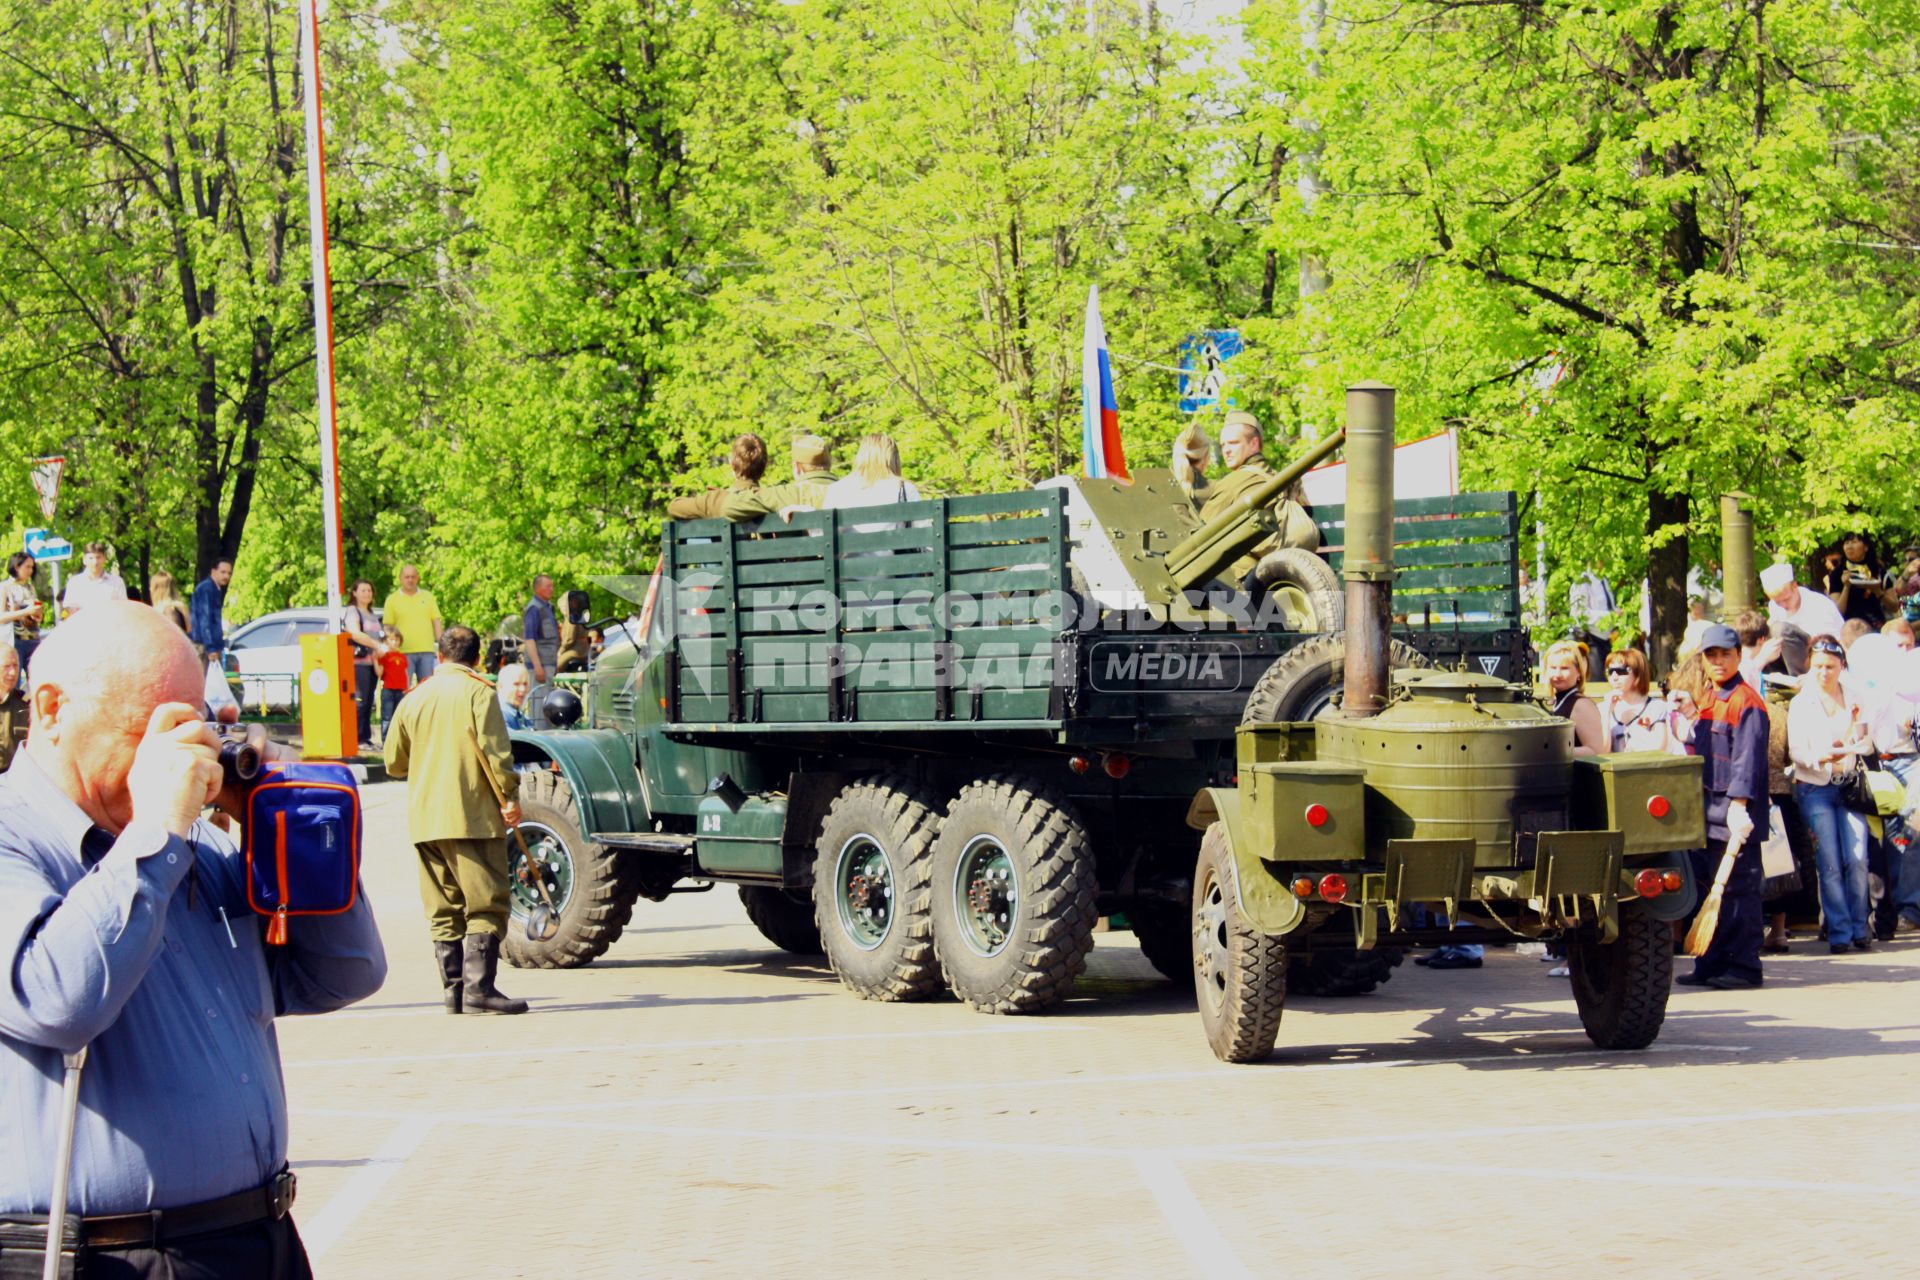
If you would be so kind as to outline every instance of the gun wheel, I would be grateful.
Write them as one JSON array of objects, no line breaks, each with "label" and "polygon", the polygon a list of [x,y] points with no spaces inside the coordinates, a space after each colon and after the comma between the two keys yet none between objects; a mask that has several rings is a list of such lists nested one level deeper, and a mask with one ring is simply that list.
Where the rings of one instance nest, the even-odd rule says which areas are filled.
[{"label": "gun wheel", "polygon": [[1205,832],[1196,869],[1192,912],[1195,985],[1203,1030],[1216,1057],[1225,1062],[1244,1063],[1265,1059],[1275,1043],[1285,1004],[1287,956],[1283,940],[1256,931],[1240,912],[1231,867],[1231,855],[1224,826],[1216,821]]}]

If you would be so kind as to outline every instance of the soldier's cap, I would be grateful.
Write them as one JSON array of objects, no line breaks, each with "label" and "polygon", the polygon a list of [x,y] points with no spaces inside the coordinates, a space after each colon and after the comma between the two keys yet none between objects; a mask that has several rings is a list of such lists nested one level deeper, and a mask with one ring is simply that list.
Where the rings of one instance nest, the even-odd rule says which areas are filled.
[{"label": "soldier's cap", "polygon": [[1256,416],[1251,412],[1240,410],[1235,410],[1226,413],[1222,421],[1223,428],[1237,425],[1247,427],[1258,433],[1263,434],[1261,426]]},{"label": "soldier's cap", "polygon": [[1700,647],[1701,651],[1718,648],[1739,651],[1741,647],[1737,632],[1730,626],[1723,624],[1715,624],[1705,629],[1701,636]]},{"label": "soldier's cap", "polygon": [[1766,567],[1760,574],[1760,579],[1764,592],[1769,595],[1781,590],[1796,579],[1792,565],[1784,563],[1774,563]]},{"label": "soldier's cap", "polygon": [[793,463],[803,470],[816,470],[830,468],[832,464],[831,449],[827,441],[817,435],[805,434],[795,438],[791,446]]}]

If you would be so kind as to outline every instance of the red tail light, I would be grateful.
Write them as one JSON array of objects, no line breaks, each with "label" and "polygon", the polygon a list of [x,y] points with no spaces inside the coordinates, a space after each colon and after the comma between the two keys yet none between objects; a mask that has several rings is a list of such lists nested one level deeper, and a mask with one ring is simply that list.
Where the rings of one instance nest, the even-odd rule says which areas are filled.
[{"label": "red tail light", "polygon": [[1129,757],[1121,754],[1115,754],[1105,757],[1103,763],[1104,772],[1111,778],[1117,780],[1127,776],[1130,771],[1131,761]]},{"label": "red tail light", "polygon": [[1322,877],[1319,883],[1320,896],[1327,901],[1337,903],[1344,901],[1349,888],[1343,876],[1337,873],[1328,873]]},{"label": "red tail light", "polygon": [[1643,898],[1653,898],[1659,896],[1665,887],[1663,873],[1656,869],[1646,869],[1639,872],[1635,878],[1636,891]]},{"label": "red tail light", "polygon": [[1089,758],[1083,755],[1075,755],[1067,762],[1071,772],[1077,775],[1084,775],[1090,771],[1091,765]]},{"label": "red tail light", "polygon": [[1316,829],[1324,826],[1330,818],[1329,812],[1323,804],[1313,803],[1306,807],[1304,815],[1307,824]]},{"label": "red tail light", "polygon": [[1646,806],[1649,814],[1654,818],[1659,819],[1667,817],[1671,811],[1671,805],[1668,799],[1662,795],[1656,794],[1649,799]]}]

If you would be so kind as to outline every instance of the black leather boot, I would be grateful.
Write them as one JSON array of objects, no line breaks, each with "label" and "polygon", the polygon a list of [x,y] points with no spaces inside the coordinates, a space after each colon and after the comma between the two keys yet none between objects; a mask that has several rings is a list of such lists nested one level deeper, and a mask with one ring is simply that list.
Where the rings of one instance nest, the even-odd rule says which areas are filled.
[{"label": "black leather boot", "polygon": [[499,992],[494,985],[500,946],[500,936],[490,933],[468,934],[464,940],[464,970],[463,1011],[468,1014],[522,1014],[528,1011],[527,1002],[508,997]]},{"label": "black leather boot", "polygon": [[457,941],[434,940],[435,953],[442,980],[445,1011],[450,1014],[462,1014],[462,943]]}]

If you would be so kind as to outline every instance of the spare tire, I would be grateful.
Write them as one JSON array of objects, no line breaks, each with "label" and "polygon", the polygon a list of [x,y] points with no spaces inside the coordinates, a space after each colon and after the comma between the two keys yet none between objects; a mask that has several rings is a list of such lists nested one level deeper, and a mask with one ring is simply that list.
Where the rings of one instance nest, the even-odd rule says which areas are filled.
[{"label": "spare tire", "polygon": [[1318,633],[1340,632],[1344,625],[1344,591],[1339,577],[1323,558],[1310,549],[1288,547],[1270,552],[1260,559],[1253,572],[1254,579],[1266,587],[1269,597],[1283,595],[1289,613],[1306,615],[1306,623],[1299,630]]},{"label": "spare tire", "polygon": [[[1344,685],[1344,632],[1317,635],[1279,656],[1255,684],[1242,711],[1241,723],[1311,720],[1334,704]],[[1415,648],[1399,640],[1389,640],[1389,664],[1392,669],[1429,667],[1433,664]]]}]

